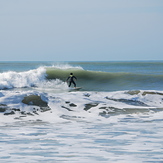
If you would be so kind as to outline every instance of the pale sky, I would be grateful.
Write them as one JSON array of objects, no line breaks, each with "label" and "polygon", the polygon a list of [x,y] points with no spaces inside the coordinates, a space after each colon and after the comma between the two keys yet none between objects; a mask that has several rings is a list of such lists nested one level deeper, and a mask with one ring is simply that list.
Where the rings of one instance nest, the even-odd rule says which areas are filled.
[{"label": "pale sky", "polygon": [[142,60],[163,60],[163,0],[0,0],[0,61],[109,61]]}]

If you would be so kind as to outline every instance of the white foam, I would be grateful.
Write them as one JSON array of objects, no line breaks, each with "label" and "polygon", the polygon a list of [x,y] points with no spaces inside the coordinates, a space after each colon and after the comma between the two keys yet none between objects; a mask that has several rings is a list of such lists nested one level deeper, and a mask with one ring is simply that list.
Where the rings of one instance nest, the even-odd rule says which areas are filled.
[{"label": "white foam", "polygon": [[[163,133],[161,129],[163,112],[156,112],[139,113],[117,114],[108,118],[101,117],[98,113],[102,111],[101,107],[113,107],[121,109],[126,108],[134,109],[149,108],[151,106],[146,106],[142,107],[138,106],[134,106],[118,101],[110,100],[107,98],[120,99],[136,100],[145,102],[153,107],[152,100],[155,106],[160,106],[159,102],[162,102],[162,96],[155,94],[149,94],[143,97],[142,93],[133,95],[128,94],[124,91],[112,92],[71,92],[57,93],[32,90],[25,91],[7,90],[9,91],[0,90],[0,104],[6,104],[12,108],[18,108],[22,111],[32,112],[33,106],[29,106],[22,103],[23,98],[28,95],[37,95],[41,96],[41,99],[47,102],[51,110],[44,112],[38,112],[38,115],[22,117],[18,119],[14,119],[22,115],[18,112],[13,115],[5,116],[0,112],[0,126],[2,131],[1,135],[3,139],[2,144],[2,155],[7,157],[8,159],[4,157],[3,161],[15,162],[19,161],[23,161],[25,156],[30,156],[28,162],[32,162],[34,156],[35,160],[47,162],[47,159],[53,158],[48,154],[47,150],[55,156],[56,161],[77,162],[104,162],[128,162],[159,161],[154,158],[162,157],[162,147],[161,145]],[[85,105],[90,103],[98,103],[98,106],[93,107],[88,110],[84,110]],[[70,104],[75,104],[77,107],[70,107]],[[150,153],[152,157],[148,157]]]},{"label": "white foam", "polygon": [[[39,118],[49,121],[56,121],[53,119],[58,119],[64,115],[64,119],[78,120],[76,119],[92,121],[97,120],[103,121],[105,119],[102,117],[98,115],[104,112],[110,117],[109,120],[111,122],[118,122],[118,119],[122,119],[129,114],[133,114],[131,115],[137,118],[142,115],[146,118],[148,118],[148,116],[150,120],[157,119],[162,119],[162,114],[157,113],[157,109],[163,107],[161,106],[162,100],[162,96],[156,95],[148,95],[144,96],[140,94],[134,95],[130,95],[125,93],[125,91],[111,92],[70,92],[56,93],[56,91],[53,92],[50,87],[53,87],[52,83],[45,83],[45,87],[41,89],[35,88],[31,90],[10,90],[7,91],[1,90],[0,95],[1,96],[0,100],[0,104],[6,104],[8,107],[20,109],[21,111],[32,112],[33,110],[33,106],[29,106],[22,103],[23,98],[30,95],[36,95],[40,96],[43,100],[47,102],[51,110],[47,112],[39,113]],[[139,106],[124,102],[118,99],[135,100],[146,103],[146,106]],[[125,110],[118,114],[116,114],[113,119],[111,112],[116,113],[116,109],[123,109]],[[85,110],[87,104],[96,104],[90,108]],[[126,109],[132,109],[137,111],[132,112],[125,113]],[[140,112],[143,108],[146,112]],[[117,100],[110,100],[112,99],[117,99]],[[54,85],[56,84],[54,80]],[[155,111],[155,107],[156,109],[156,114]]]},{"label": "white foam", "polygon": [[46,71],[45,68],[41,67],[37,69],[24,72],[16,72],[12,71],[1,73],[0,74],[0,89],[4,89],[17,88],[30,87],[34,85],[39,83],[44,80],[46,75]]}]

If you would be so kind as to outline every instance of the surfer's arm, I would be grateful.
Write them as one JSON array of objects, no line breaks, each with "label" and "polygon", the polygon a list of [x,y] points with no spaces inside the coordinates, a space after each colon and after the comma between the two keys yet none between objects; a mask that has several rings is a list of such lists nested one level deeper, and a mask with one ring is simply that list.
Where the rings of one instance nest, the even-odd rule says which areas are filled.
[{"label": "surfer's arm", "polygon": [[68,77],[66,81],[67,83],[70,77]]}]

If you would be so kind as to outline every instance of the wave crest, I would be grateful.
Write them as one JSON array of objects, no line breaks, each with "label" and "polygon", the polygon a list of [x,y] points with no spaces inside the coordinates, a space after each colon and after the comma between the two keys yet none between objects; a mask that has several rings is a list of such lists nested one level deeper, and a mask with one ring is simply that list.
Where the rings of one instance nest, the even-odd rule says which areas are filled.
[{"label": "wave crest", "polygon": [[54,69],[68,70],[69,69],[77,69],[82,70],[84,69],[80,66],[72,66],[68,64],[61,64],[60,63],[50,66]]}]

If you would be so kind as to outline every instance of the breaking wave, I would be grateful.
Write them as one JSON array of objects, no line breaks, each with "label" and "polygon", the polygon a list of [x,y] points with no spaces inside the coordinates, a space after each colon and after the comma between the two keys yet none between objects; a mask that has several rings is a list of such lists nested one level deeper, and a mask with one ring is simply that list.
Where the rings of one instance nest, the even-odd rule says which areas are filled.
[{"label": "breaking wave", "polygon": [[32,87],[40,83],[40,82],[45,80],[46,76],[46,72],[45,68],[41,67],[37,69],[24,72],[18,72],[12,71],[0,73],[0,89],[6,89],[17,88]]},{"label": "breaking wave", "polygon": [[82,87],[83,92],[84,91],[108,91],[131,90],[162,90],[163,76],[163,75],[144,74],[140,74],[120,72],[108,72],[96,71],[84,70],[82,67],[78,66],[74,67],[69,65],[63,64],[65,65],[56,65],[44,67],[43,66],[36,69],[22,72],[11,71],[7,72],[0,73],[0,88],[1,90],[14,88],[31,88],[33,87],[41,89],[50,89],[65,90],[68,88],[66,83],[65,82],[70,73],[73,72],[74,74],[77,78],[77,86]]}]

